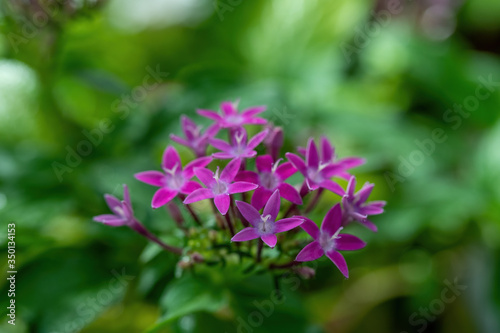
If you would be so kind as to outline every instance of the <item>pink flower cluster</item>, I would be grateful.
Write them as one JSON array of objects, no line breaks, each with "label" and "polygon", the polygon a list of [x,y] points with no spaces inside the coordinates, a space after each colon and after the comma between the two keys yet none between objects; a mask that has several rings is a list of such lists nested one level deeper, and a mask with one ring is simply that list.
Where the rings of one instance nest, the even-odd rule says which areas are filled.
[{"label": "pink flower cluster", "polygon": [[[306,148],[297,148],[297,153],[286,152],[286,161],[279,157],[283,142],[283,130],[270,124],[258,115],[266,110],[263,106],[252,107],[239,112],[235,103],[223,102],[219,112],[208,110],[198,110],[198,114],[214,121],[205,131],[188,117],[182,116],[181,123],[185,138],[171,135],[173,141],[190,149],[197,158],[184,165],[176,149],[170,145],[166,148],[162,158],[161,171],[145,171],[135,174],[135,178],[142,182],[159,188],[152,197],[151,206],[155,209],[166,205],[176,218],[180,210],[172,207],[174,198],[179,198],[194,220],[201,225],[205,224],[190,205],[196,202],[209,200],[217,219],[224,222],[213,228],[229,231],[232,242],[245,242],[258,239],[256,250],[256,261],[261,262],[263,243],[274,249],[278,242],[278,235],[299,227],[311,236],[312,242],[296,250],[290,267],[301,262],[312,261],[326,255],[338,268],[344,276],[348,278],[348,267],[340,251],[348,251],[362,249],[366,244],[358,237],[340,232],[350,223],[358,222],[376,233],[377,227],[367,219],[369,215],[382,214],[385,201],[367,202],[374,185],[368,183],[355,193],[356,179],[350,173],[351,169],[364,163],[364,159],[356,157],[337,159],[332,145],[326,137],[321,137],[318,146],[312,138],[308,140]],[[127,188],[123,202],[107,194],[106,200],[113,214],[99,215],[93,220],[112,226],[127,225],[171,252],[181,254],[184,250],[166,244],[152,234],[134,217]],[[339,196],[339,204],[332,203],[320,225],[306,217],[316,206],[325,190]],[[264,126],[263,130],[249,138],[247,126]],[[229,160],[225,167],[208,168],[216,159],[218,163]],[[336,182],[336,178],[348,181],[346,190]],[[227,132],[228,141],[215,137],[222,132]],[[290,179],[303,179],[295,185]],[[295,235],[296,231],[283,237]],[[282,212],[281,206],[288,206]]]}]

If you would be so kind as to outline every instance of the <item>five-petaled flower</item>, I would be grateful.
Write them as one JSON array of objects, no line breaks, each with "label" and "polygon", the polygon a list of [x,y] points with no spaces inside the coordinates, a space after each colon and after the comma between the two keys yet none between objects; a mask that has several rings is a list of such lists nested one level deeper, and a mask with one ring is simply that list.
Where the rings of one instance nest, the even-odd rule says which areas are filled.
[{"label": "five-petaled flower", "polygon": [[329,161],[321,160],[313,138],[309,139],[306,151],[306,163],[298,155],[291,153],[287,153],[286,156],[295,167],[304,175],[307,186],[310,191],[322,188],[329,190],[341,196],[345,193],[342,187],[330,179],[337,174],[343,169],[343,166],[334,164]]},{"label": "five-petaled flower", "polygon": [[238,181],[233,182],[236,175],[241,165],[241,159],[234,159],[225,167],[219,175],[219,166],[215,174],[206,168],[197,168],[193,171],[197,177],[206,187],[194,190],[184,201],[185,204],[188,204],[206,199],[213,198],[216,207],[223,216],[227,214],[230,204],[230,194],[247,192],[255,189],[259,186],[251,183]]},{"label": "five-petaled flower", "polygon": [[201,130],[202,127],[193,122],[190,118],[186,116],[181,116],[181,124],[185,137],[185,139],[173,134],[170,135],[170,138],[174,141],[189,148],[194,152],[197,157],[202,157],[206,155],[206,150],[210,139],[214,137],[219,130],[219,126],[217,124],[213,124],[207,128],[203,134]]},{"label": "five-petaled flower", "polygon": [[355,193],[356,179],[353,175],[349,181],[346,192],[342,199],[342,225],[346,225],[354,221],[357,221],[376,233],[377,229],[375,224],[367,219],[368,215],[377,215],[383,213],[383,208],[387,203],[384,201],[378,201],[366,202],[374,187],[374,184],[366,183],[363,186],[357,193]]},{"label": "five-petaled flower", "polygon": [[219,139],[211,139],[210,144],[222,152],[215,152],[212,156],[219,159],[250,158],[256,157],[257,153],[254,149],[262,142],[267,135],[268,131],[269,130],[265,130],[257,134],[247,142],[247,133],[245,129],[241,127],[231,131],[230,144],[223,140]]},{"label": "five-petaled flower", "polygon": [[271,196],[264,208],[262,216],[252,205],[242,201],[235,201],[238,209],[243,216],[252,226],[242,230],[233,237],[231,241],[236,242],[252,240],[260,237],[262,241],[272,248],[274,248],[277,242],[277,238],[276,233],[288,231],[302,224],[305,218],[300,217],[295,217],[287,218],[276,221],[278,215],[280,210],[280,197],[279,190],[276,190]]},{"label": "five-petaled flower", "polygon": [[121,201],[115,197],[109,194],[105,194],[105,200],[108,206],[113,213],[114,214],[106,214],[100,215],[93,217],[94,221],[100,222],[107,225],[114,226],[120,226],[127,225],[131,226],[136,223],[136,219],[134,217],[133,211],[131,203],[129,191],[127,185],[123,185],[124,191],[124,200]]},{"label": "five-petaled flower", "polygon": [[221,103],[221,107],[222,115],[217,112],[209,110],[197,110],[197,113],[207,118],[214,120],[216,124],[222,128],[235,128],[240,127],[244,125],[250,124],[261,125],[267,123],[267,119],[256,117],[256,115],[262,113],[267,108],[264,106],[257,106],[246,109],[239,113],[237,109],[237,103],[227,102]]},{"label": "five-petaled flower", "polygon": [[135,174],[135,178],[147,184],[160,187],[154,195],[152,199],[152,207],[156,209],[166,204],[180,193],[184,194],[188,194],[202,187],[198,182],[189,180],[194,176],[194,168],[204,167],[212,161],[212,157],[202,157],[194,160],[186,165],[183,170],[179,154],[174,147],[168,146],[164,152],[162,162],[163,173],[159,171],[146,171]]},{"label": "five-petaled flower", "polygon": [[253,194],[251,202],[254,207],[258,210],[262,209],[272,195],[274,191],[278,189],[281,197],[293,203],[298,205],[302,204],[302,199],[298,191],[292,185],[283,182],[298,171],[289,161],[280,165],[279,164],[280,160],[273,163],[273,158],[269,155],[264,155],[256,157],[256,167],[259,172],[247,171],[240,171],[236,177],[236,180],[249,182],[260,185]]},{"label": "five-petaled flower", "polygon": [[355,236],[348,234],[339,234],[343,227],[341,226],[342,214],[340,204],[336,204],[333,208],[328,211],[321,225],[321,229],[312,221],[306,218],[301,228],[307,232],[314,240],[300,251],[295,260],[301,262],[315,260],[325,255],[337,266],[343,275],[347,278],[349,277],[348,268],[345,259],[338,251],[344,251],[357,250],[362,248],[366,245],[362,240]]}]

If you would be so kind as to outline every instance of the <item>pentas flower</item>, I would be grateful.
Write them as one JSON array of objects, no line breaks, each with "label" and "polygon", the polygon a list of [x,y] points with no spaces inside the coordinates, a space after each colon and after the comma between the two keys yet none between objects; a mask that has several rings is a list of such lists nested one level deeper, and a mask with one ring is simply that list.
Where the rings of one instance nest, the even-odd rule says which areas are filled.
[{"label": "pentas flower", "polygon": [[105,200],[108,206],[113,213],[114,214],[106,214],[100,215],[93,217],[94,221],[100,222],[107,225],[114,226],[121,226],[126,225],[133,226],[136,222],[131,203],[129,191],[127,185],[123,185],[124,191],[124,200],[122,201],[111,195],[105,193]]},{"label": "pentas flower", "polygon": [[244,110],[240,113],[238,112],[236,103],[226,102],[222,102],[221,107],[222,114],[209,110],[197,110],[197,113],[200,115],[213,120],[222,128],[233,128],[240,127],[247,124],[263,124],[267,123],[267,120],[263,118],[255,117],[258,114],[262,113],[267,108],[264,106],[258,106],[249,108]]},{"label": "pentas flower", "polygon": [[281,197],[295,204],[300,205],[302,204],[302,199],[298,191],[291,185],[284,181],[297,172],[297,170],[289,161],[280,165],[280,160],[273,163],[273,158],[269,155],[264,155],[256,157],[256,165],[258,172],[248,171],[240,171],[236,177],[236,180],[249,182],[260,185],[253,194],[251,202],[254,207],[258,210],[262,209],[273,193],[278,190]]},{"label": "pentas flower", "polygon": [[357,221],[376,233],[377,229],[375,224],[367,219],[368,215],[377,215],[383,213],[384,209],[382,208],[386,205],[386,201],[380,201],[366,202],[374,187],[374,184],[366,183],[363,186],[357,193],[355,193],[356,179],[353,175],[349,181],[346,192],[342,199],[343,212],[342,213],[342,224],[346,225],[354,221]]},{"label": "pentas flower", "polygon": [[170,137],[172,140],[193,150],[193,151],[197,157],[201,157],[206,155],[206,149],[208,145],[210,139],[214,137],[219,130],[219,126],[216,124],[210,125],[204,133],[201,132],[202,127],[193,122],[191,119],[186,116],[182,116],[181,120],[181,124],[185,137],[185,139],[175,135],[171,133]]},{"label": "pentas flower", "polygon": [[230,144],[220,139],[211,139],[210,144],[223,152],[217,152],[213,154],[213,157],[221,159],[248,158],[256,157],[257,153],[254,149],[263,141],[267,134],[269,130],[265,130],[257,134],[251,139],[247,142],[247,131],[243,128],[239,128],[231,132]]},{"label": "pentas flower", "polygon": [[[357,157],[349,157],[337,160],[335,154],[335,149],[328,139],[324,135],[320,139],[319,160],[321,165],[330,165],[336,167],[336,172],[331,176],[337,176],[349,180],[351,176],[347,171],[347,170],[361,165],[365,163],[365,159]],[[298,148],[299,153],[306,157],[307,154],[307,149],[302,147]]]},{"label": "pentas flower", "polygon": [[252,226],[242,230],[233,237],[231,241],[236,242],[252,240],[260,237],[264,243],[273,248],[274,248],[277,242],[277,233],[288,231],[302,224],[305,218],[300,217],[295,217],[287,218],[276,221],[278,215],[280,210],[280,194],[278,189],[271,196],[264,208],[262,216],[254,206],[242,201],[236,201],[236,205],[243,216]]},{"label": "pentas flower", "polygon": [[272,157],[274,161],[278,160],[281,148],[282,148],[284,140],[283,129],[279,127],[268,126],[269,132],[267,136],[264,140],[264,144],[266,147],[268,154]]},{"label": "pentas flower", "polygon": [[227,214],[230,204],[230,194],[247,192],[255,189],[259,186],[251,183],[238,181],[237,182],[233,182],[236,175],[241,165],[241,159],[234,159],[225,167],[219,175],[219,166],[215,174],[206,168],[197,168],[193,171],[197,177],[206,187],[194,190],[184,201],[185,204],[188,204],[206,199],[210,199],[213,198],[216,207],[223,216]]},{"label": "pentas flower", "polygon": [[202,187],[198,182],[189,180],[194,176],[194,168],[204,167],[212,161],[212,157],[203,157],[196,159],[189,163],[183,168],[181,162],[179,154],[174,147],[168,146],[163,155],[162,164],[163,172],[157,171],[146,171],[135,174],[135,178],[147,184],[160,187],[160,188],[154,195],[152,199],[152,207],[157,208],[166,204],[180,193],[184,194],[188,194]]},{"label": "pentas flower", "polygon": [[325,255],[334,263],[345,277],[349,278],[348,268],[345,259],[338,251],[344,251],[357,250],[365,247],[366,243],[357,237],[349,234],[339,234],[343,228],[341,225],[342,219],[342,212],[339,203],[327,212],[320,229],[312,220],[306,218],[301,228],[307,232],[314,240],[300,251],[295,260],[300,262],[311,261],[315,260]]},{"label": "pentas flower", "polygon": [[345,192],[340,185],[331,180],[331,178],[342,170],[343,166],[336,165],[329,162],[321,161],[318,152],[316,145],[313,139],[309,139],[307,148],[305,153],[306,161],[301,158],[295,154],[291,153],[287,153],[286,156],[295,167],[304,175],[307,187],[311,191],[321,188],[329,190],[341,196],[343,196]]}]

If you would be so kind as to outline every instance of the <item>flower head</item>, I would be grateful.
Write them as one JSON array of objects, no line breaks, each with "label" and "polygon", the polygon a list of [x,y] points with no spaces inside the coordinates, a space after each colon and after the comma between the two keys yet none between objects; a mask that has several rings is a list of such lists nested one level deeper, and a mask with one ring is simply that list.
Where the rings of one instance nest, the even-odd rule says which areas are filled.
[{"label": "flower head", "polygon": [[284,181],[297,172],[297,170],[289,161],[280,165],[280,160],[273,163],[273,158],[269,155],[264,155],[256,157],[256,165],[258,173],[251,171],[240,171],[236,177],[236,180],[249,182],[260,185],[253,194],[251,204],[258,210],[262,209],[273,193],[277,190],[279,190],[280,196],[289,201],[298,205],[302,204],[302,199],[297,190],[291,185]]},{"label": "flower head", "polygon": [[219,167],[215,173],[215,174],[210,170],[203,168],[195,168],[194,173],[207,188],[200,188],[193,191],[184,201],[185,204],[188,204],[206,199],[213,198],[215,205],[221,214],[225,215],[228,211],[230,204],[230,194],[246,192],[256,189],[257,185],[251,183],[238,181],[237,182],[233,182],[236,175],[240,167],[241,163],[241,159],[234,159],[219,173]]},{"label": "flower head", "polygon": [[283,129],[280,127],[275,127],[269,126],[269,132],[267,136],[264,140],[264,143],[267,149],[268,154],[272,157],[274,161],[278,160],[281,148],[282,148],[284,139],[283,134]]},{"label": "flower head", "polygon": [[362,240],[355,236],[348,234],[339,234],[343,228],[341,225],[342,213],[339,203],[328,211],[321,225],[321,230],[312,220],[305,218],[304,222],[301,226],[314,240],[300,251],[295,260],[302,262],[315,260],[325,255],[335,264],[346,278],[349,276],[348,269],[345,259],[338,251],[344,251],[357,250],[362,248],[366,245]]},{"label": "flower head", "polygon": [[377,215],[383,213],[383,208],[387,203],[384,201],[380,201],[366,202],[372,191],[375,184],[365,183],[363,186],[357,193],[354,193],[356,183],[356,179],[353,175],[349,181],[346,192],[342,199],[342,204],[343,208],[342,213],[342,225],[346,225],[354,221],[357,221],[376,233],[377,229],[375,224],[367,219],[368,215]]},{"label": "flower head", "polygon": [[239,113],[237,109],[237,103],[225,102],[221,103],[221,107],[222,115],[217,112],[209,110],[199,110],[197,111],[200,115],[213,120],[222,128],[233,128],[240,127],[247,124],[263,124],[267,123],[267,120],[263,118],[255,117],[258,114],[262,113],[267,108],[264,106],[258,106],[249,108]]},{"label": "flower head", "polygon": [[163,155],[162,164],[163,172],[157,171],[146,171],[135,174],[135,178],[147,184],[160,187],[160,188],[154,195],[152,199],[152,207],[157,208],[163,206],[180,193],[185,194],[189,194],[195,190],[202,187],[198,182],[189,180],[194,176],[194,168],[204,167],[212,161],[212,157],[203,157],[196,159],[189,163],[183,168],[181,162],[179,154],[174,147],[168,146]]},{"label": "flower head", "polygon": [[114,214],[108,214],[100,215],[93,217],[94,221],[100,222],[107,225],[114,226],[133,225],[135,221],[134,215],[131,203],[129,191],[127,185],[123,185],[124,191],[124,200],[121,201],[115,197],[111,195],[107,194],[104,196],[108,206],[113,213]]},{"label": "flower head", "polygon": [[206,155],[206,149],[208,145],[210,139],[214,137],[219,130],[219,126],[216,124],[210,125],[207,129],[203,134],[201,130],[202,128],[195,123],[187,116],[182,116],[181,121],[181,125],[186,139],[180,137],[173,134],[170,135],[170,138],[174,141],[189,148],[194,152],[197,157],[201,157]]},{"label": "flower head", "polygon": [[305,218],[297,217],[287,218],[276,221],[278,215],[280,210],[280,197],[279,190],[276,190],[271,196],[264,208],[262,216],[253,206],[242,201],[236,201],[236,204],[243,217],[252,225],[242,230],[233,237],[231,241],[235,242],[252,240],[260,237],[262,241],[272,248],[274,248],[277,242],[277,238],[276,233],[288,231],[302,224]]},{"label": "flower head", "polygon": [[309,139],[307,148],[305,153],[306,159],[305,163],[299,156],[292,153],[287,153],[286,156],[295,167],[304,175],[307,186],[311,191],[320,188],[324,188],[342,196],[345,192],[340,185],[331,180],[331,178],[344,168],[341,166],[332,164],[330,160],[320,159],[316,145],[313,139]]},{"label": "flower head", "polygon": [[222,151],[220,152],[213,153],[213,157],[221,159],[248,158],[256,157],[257,153],[254,149],[263,141],[267,134],[269,130],[265,130],[257,134],[251,139],[247,143],[247,131],[241,127],[231,132],[230,144],[220,139],[211,139],[210,141],[211,145]]}]

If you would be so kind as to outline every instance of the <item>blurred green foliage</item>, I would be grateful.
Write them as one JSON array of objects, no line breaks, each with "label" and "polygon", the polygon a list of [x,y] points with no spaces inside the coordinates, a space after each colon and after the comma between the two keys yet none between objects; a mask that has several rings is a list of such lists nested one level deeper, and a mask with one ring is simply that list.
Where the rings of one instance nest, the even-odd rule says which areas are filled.
[{"label": "blurred green foliage", "polygon": [[[45,8],[34,1],[5,0],[0,15],[0,209],[3,223],[17,223],[17,327],[1,322],[1,332],[139,332],[154,329],[159,317],[167,321],[155,328],[163,332],[229,332],[234,330],[260,332],[413,332],[422,329],[420,309],[432,307],[446,286],[445,281],[459,280],[467,290],[425,324],[426,332],[499,332],[500,299],[500,175],[500,96],[498,83],[480,89],[489,96],[478,100],[477,89],[487,79],[500,83],[499,6],[497,1],[457,1],[401,2],[398,15],[388,12],[389,2],[353,1],[202,1],[47,1]],[[360,227],[354,232],[369,243],[364,250],[346,255],[352,277],[345,281],[331,263],[320,261],[315,279],[303,280],[291,275],[283,287],[285,300],[255,329],[259,317],[248,317],[271,297],[273,279],[268,275],[239,280],[237,270],[212,271],[176,278],[177,260],[124,228],[110,228],[91,221],[92,216],[108,211],[101,194],[110,193],[121,197],[121,183],[129,184],[138,217],[155,232],[176,242],[175,224],[164,210],[151,211],[149,203],[154,190],[132,179],[135,172],[156,168],[170,133],[180,133],[179,116],[184,113],[196,119],[195,108],[216,109],[220,101],[239,99],[242,106],[267,104],[267,117],[285,129],[285,148],[291,151],[311,137],[326,135],[335,143],[339,156],[361,155],[368,160],[357,172],[361,181],[375,182],[374,198],[388,201],[386,213],[373,219],[380,229],[376,235]],[[139,90],[152,69],[167,73],[152,90]],[[80,159],[71,156],[89,136],[92,132],[97,143]],[[0,282],[2,317],[6,312],[8,286],[5,279]],[[118,271],[128,277],[122,288],[109,287]],[[326,211],[337,198],[333,195],[324,197],[320,204]],[[432,141],[434,129],[443,129],[446,140]],[[6,253],[6,226],[0,230],[2,253]],[[192,158],[188,150],[180,149],[184,162]],[[464,113],[454,112],[455,104],[463,106]],[[389,13],[384,20],[372,11]],[[67,166],[57,173],[53,164]],[[6,272],[6,259],[0,266]]]}]

